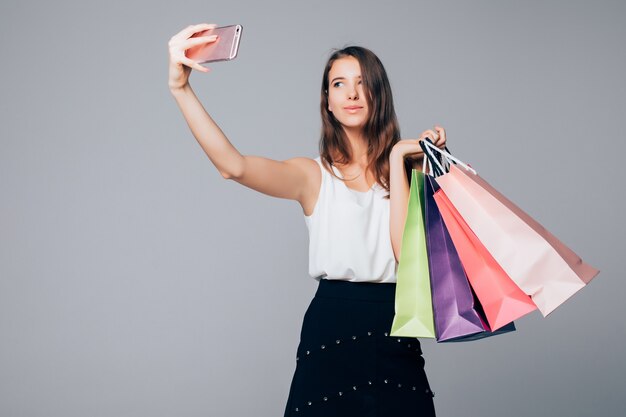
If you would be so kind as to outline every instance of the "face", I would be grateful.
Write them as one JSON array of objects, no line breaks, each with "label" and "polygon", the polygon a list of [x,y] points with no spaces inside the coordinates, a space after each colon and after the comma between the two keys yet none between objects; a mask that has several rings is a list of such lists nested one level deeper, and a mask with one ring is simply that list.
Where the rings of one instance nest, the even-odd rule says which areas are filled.
[{"label": "face", "polygon": [[[368,108],[365,96],[365,89],[361,77],[361,72],[359,63],[357,59],[351,56],[342,58],[334,61],[328,75],[329,82],[328,97],[328,104],[329,110],[340,123],[347,127],[363,127],[368,119]],[[357,107],[351,110],[350,107]]]}]

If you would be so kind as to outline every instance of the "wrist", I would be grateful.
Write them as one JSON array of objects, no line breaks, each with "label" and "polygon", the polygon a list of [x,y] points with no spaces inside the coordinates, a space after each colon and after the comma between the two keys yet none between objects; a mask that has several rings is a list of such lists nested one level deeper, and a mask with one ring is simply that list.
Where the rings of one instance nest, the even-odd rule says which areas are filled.
[{"label": "wrist", "polygon": [[187,92],[187,91],[190,87],[190,84],[188,83],[184,84],[184,85],[176,87],[169,87],[170,92],[172,95],[176,95]]}]

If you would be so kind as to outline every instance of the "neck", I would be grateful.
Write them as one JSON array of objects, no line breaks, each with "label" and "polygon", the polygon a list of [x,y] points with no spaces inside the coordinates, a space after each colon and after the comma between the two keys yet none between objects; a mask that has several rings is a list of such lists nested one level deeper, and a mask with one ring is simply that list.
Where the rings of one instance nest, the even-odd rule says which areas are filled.
[{"label": "neck", "polygon": [[352,159],[351,163],[355,163],[361,166],[366,166],[368,161],[368,148],[367,143],[362,133],[362,129],[358,128],[352,128],[344,126],[344,130],[349,141],[352,153]]}]

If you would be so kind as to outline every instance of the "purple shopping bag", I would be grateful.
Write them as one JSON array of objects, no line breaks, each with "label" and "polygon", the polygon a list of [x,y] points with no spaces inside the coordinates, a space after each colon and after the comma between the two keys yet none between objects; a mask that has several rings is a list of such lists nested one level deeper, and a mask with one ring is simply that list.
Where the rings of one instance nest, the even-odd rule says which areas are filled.
[{"label": "purple shopping bag", "polygon": [[445,225],[433,196],[435,191],[439,188],[434,178],[429,175],[425,175],[424,199],[425,203],[425,224],[433,309],[437,342],[453,342],[470,341],[509,332],[516,330],[513,321],[492,333],[488,324],[481,306],[470,285],[455,247]]}]

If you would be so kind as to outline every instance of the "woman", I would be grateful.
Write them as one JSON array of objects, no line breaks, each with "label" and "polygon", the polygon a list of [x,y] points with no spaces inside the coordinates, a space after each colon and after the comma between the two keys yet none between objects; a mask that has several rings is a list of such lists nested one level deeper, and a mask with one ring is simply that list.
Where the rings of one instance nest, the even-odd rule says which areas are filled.
[{"label": "woman", "polygon": [[170,67],[169,87],[196,139],[222,176],[270,196],[295,200],[300,203],[309,232],[309,274],[319,282],[317,291],[305,314],[296,355],[296,366],[285,410],[285,416],[386,416],[435,416],[433,397],[424,369],[424,361],[418,338],[389,336],[393,318],[396,276],[408,203],[410,170],[424,158],[419,142],[428,136],[440,149],[446,145],[445,130],[438,126],[423,132],[418,140],[401,140],[388,78],[380,60],[368,49],[354,46],[335,51],[328,60],[323,75],[321,94],[322,133],[320,143],[320,156],[314,159],[299,157],[281,161],[240,154],[206,112],[190,87],[188,79],[192,67],[205,73],[210,70],[185,57],[185,50],[197,45],[214,42],[215,36],[190,38],[193,34],[217,26],[213,23],[188,26],[169,40]]}]

